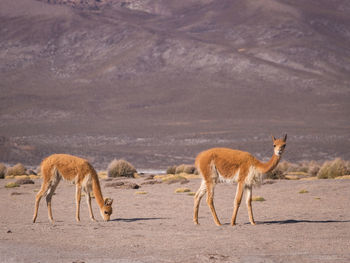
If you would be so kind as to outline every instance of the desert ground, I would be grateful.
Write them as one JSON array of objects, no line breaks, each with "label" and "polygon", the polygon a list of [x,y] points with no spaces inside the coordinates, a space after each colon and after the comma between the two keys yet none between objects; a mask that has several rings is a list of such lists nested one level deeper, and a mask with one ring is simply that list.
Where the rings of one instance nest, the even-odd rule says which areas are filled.
[{"label": "desert ground", "polygon": [[[109,222],[102,221],[94,199],[93,208],[97,222],[90,221],[84,197],[81,204],[81,223],[75,222],[75,186],[61,181],[53,200],[54,225],[48,221],[45,200],[41,202],[37,223],[32,223],[34,200],[36,192],[40,187],[41,179],[35,179],[35,183],[9,189],[4,187],[11,179],[0,180],[0,248],[0,262],[185,262],[350,262],[350,194],[350,180],[276,180],[254,189],[253,195],[263,197],[266,201],[253,203],[253,209],[257,226],[249,225],[246,207],[243,203],[238,213],[237,225],[233,227],[229,226],[235,192],[235,186],[220,183],[216,188],[215,203],[218,215],[223,225],[217,228],[203,198],[199,213],[199,226],[193,224],[192,219],[193,196],[186,193],[175,193],[176,189],[185,187],[195,192],[201,183],[199,178],[191,179],[185,184],[175,183],[141,184],[148,181],[145,177],[121,180],[140,184],[141,189],[116,189],[105,185],[121,179],[114,179],[111,181],[101,180],[103,195],[114,199],[114,212]],[[298,193],[305,189],[308,193]],[[137,194],[140,190],[147,194]]]}]

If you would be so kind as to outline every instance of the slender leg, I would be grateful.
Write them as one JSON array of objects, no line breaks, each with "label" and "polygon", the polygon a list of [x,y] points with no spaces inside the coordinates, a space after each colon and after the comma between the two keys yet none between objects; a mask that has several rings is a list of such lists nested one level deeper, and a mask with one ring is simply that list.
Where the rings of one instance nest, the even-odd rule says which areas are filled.
[{"label": "slender leg", "polygon": [[212,215],[214,219],[215,223],[217,226],[221,226],[221,224],[217,216],[214,205],[213,200],[214,196],[214,192],[215,184],[214,182],[209,183],[211,184],[207,184],[207,203],[210,208]]},{"label": "slender leg", "polygon": [[57,175],[55,179],[51,182],[50,183],[47,195],[46,194],[46,199],[48,210],[48,216],[51,223],[55,223],[54,222],[52,214],[51,203],[52,197],[56,189],[58,184],[60,181],[60,176]]},{"label": "slender leg", "polygon": [[198,217],[199,205],[202,198],[206,192],[207,191],[206,186],[206,184],[204,180],[202,180],[200,188],[199,188],[194,197],[194,215],[193,219],[194,223],[198,225]]},{"label": "slender leg", "polygon": [[39,205],[41,199],[43,195],[45,195],[48,190],[48,188],[49,184],[47,182],[43,182],[40,190],[37,194],[35,200],[35,206],[33,219],[33,223],[35,223],[37,217]]},{"label": "slender leg", "polygon": [[94,217],[91,205],[91,199],[90,192],[86,190],[85,189],[86,196],[86,200],[88,205],[90,217],[92,221],[96,221],[96,219]]},{"label": "slender leg", "polygon": [[247,187],[247,191],[246,202],[248,211],[249,219],[249,220],[252,225],[256,225],[256,223],[255,223],[253,215],[251,201],[252,203],[252,186],[248,186],[250,187]]},{"label": "slender leg", "polygon": [[234,202],[234,208],[232,217],[231,221],[231,225],[233,226],[235,225],[238,209],[240,205],[244,189],[243,183],[239,182],[237,186],[235,199]]},{"label": "slender leg", "polygon": [[81,193],[81,185],[78,183],[77,182],[76,189],[76,221],[79,222],[80,222],[80,209]]}]

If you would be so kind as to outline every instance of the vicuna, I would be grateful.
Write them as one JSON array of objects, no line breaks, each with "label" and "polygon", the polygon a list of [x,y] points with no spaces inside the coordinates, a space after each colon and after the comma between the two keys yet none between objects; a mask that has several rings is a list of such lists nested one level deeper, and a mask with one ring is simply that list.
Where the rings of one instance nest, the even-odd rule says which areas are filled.
[{"label": "vicuna", "polygon": [[234,203],[233,216],[232,214],[231,225],[235,225],[237,213],[239,208],[244,190],[245,188],[247,190],[246,201],[250,223],[255,226],[252,209],[252,185],[261,184],[264,174],[270,171],[276,167],[286,146],[287,134],[281,139],[276,139],[272,135],[274,151],[273,155],[269,161],[265,163],[261,162],[254,157],[250,153],[226,148],[213,148],[200,153],[197,157],[195,163],[197,169],[203,178],[201,185],[194,197],[194,215],[193,220],[195,224],[198,224],[198,213],[200,201],[207,191],[207,203],[210,209],[216,225],[220,226],[221,224],[216,213],[213,202],[215,185],[220,182],[237,182],[237,188]]},{"label": "vicuna", "polygon": [[90,163],[87,160],[70,155],[64,154],[53,154],[42,161],[41,166],[41,173],[43,180],[40,191],[37,193],[35,201],[35,208],[33,220],[33,224],[36,221],[40,199],[45,195],[48,209],[48,215],[49,219],[53,224],[53,220],[51,206],[51,200],[55,190],[61,179],[76,183],[76,220],[80,222],[80,208],[81,190],[83,189],[86,194],[86,198],[88,205],[91,220],[96,221],[95,220],[91,206],[91,199],[90,192],[93,192],[97,203],[100,209],[101,215],[104,220],[108,221],[112,212],[112,206],[113,200],[109,198],[103,199],[100,185],[97,173]]}]

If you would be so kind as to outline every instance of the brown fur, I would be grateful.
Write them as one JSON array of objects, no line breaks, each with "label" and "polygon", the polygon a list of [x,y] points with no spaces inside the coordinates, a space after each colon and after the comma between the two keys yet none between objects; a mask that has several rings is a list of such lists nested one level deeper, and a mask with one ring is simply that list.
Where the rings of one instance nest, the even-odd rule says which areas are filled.
[{"label": "brown fur", "polygon": [[255,225],[251,204],[252,198],[252,186],[261,183],[263,174],[264,174],[276,167],[284,150],[286,143],[287,135],[282,139],[276,139],[272,137],[274,145],[274,153],[270,160],[266,163],[262,163],[249,153],[237,150],[222,148],[213,148],[200,153],[196,158],[195,165],[203,178],[201,186],[198,190],[194,198],[194,219],[195,224],[198,224],[198,215],[199,205],[202,197],[207,191],[207,203],[210,209],[215,222],[219,227],[221,224],[216,213],[213,201],[215,184],[223,180],[232,182],[234,181],[238,183],[234,204],[234,209],[231,221],[231,225],[235,225],[236,218],[244,190],[247,189],[247,205],[249,217],[251,224]]},{"label": "brown fur", "polygon": [[46,195],[46,200],[48,208],[48,215],[51,222],[53,222],[51,207],[51,200],[55,190],[61,178],[67,181],[74,182],[76,185],[76,220],[80,222],[80,210],[81,188],[86,193],[86,197],[89,209],[90,217],[95,222],[91,206],[91,199],[90,192],[93,191],[96,201],[99,205],[101,214],[104,220],[108,221],[112,212],[112,206],[113,200],[108,198],[104,200],[102,194],[98,176],[95,170],[87,160],[67,154],[54,154],[42,160],[41,167],[41,173],[43,180],[41,189],[36,196],[35,207],[33,222],[33,224],[36,220],[40,201],[43,195]]}]

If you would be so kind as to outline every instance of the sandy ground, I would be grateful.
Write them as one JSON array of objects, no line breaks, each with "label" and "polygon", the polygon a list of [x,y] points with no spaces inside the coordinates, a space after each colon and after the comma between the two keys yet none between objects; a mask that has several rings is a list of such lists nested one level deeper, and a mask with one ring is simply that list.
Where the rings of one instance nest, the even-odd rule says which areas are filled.
[{"label": "sandy ground", "polygon": [[[193,197],[184,193],[175,195],[174,190],[180,187],[187,187],[194,191],[200,186],[200,179],[193,179],[185,185],[175,184],[167,184],[143,185],[139,190],[106,188],[104,179],[102,183],[104,196],[115,198],[114,211],[111,222],[102,222],[95,201],[93,201],[94,212],[98,222],[89,221],[87,206],[83,199],[80,223],[75,222],[74,213],[74,186],[61,181],[53,200],[53,214],[56,221],[54,225],[50,224],[47,218],[46,204],[43,199],[40,207],[37,223],[33,224],[32,219],[35,191],[40,188],[41,180],[37,179],[33,185],[23,185],[18,188],[7,189],[3,186],[13,179],[0,180],[0,262],[188,262],[350,262],[350,180],[280,181],[255,189],[252,194],[265,197],[266,202],[254,202],[253,207],[257,226],[250,226],[245,203],[240,207],[235,228],[229,225],[235,191],[231,185],[217,185],[215,199],[216,209],[223,226],[217,227],[214,223],[206,203],[202,201],[199,214],[200,226],[195,226],[192,222]],[[140,184],[145,179],[129,179]],[[147,191],[144,195],[135,194],[138,190]],[[307,190],[308,193],[300,194],[299,190]]]}]

